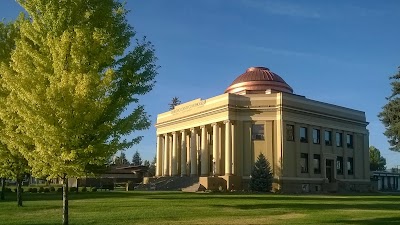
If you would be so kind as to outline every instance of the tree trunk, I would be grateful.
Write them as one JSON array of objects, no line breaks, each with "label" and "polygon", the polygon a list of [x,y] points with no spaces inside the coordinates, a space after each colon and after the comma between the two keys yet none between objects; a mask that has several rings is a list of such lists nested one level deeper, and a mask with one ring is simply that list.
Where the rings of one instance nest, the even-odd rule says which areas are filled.
[{"label": "tree trunk", "polygon": [[17,178],[17,183],[16,181],[17,189],[17,205],[18,207],[22,207],[23,206],[22,201],[22,180],[21,178]]},{"label": "tree trunk", "polygon": [[67,179],[66,174],[64,174],[63,181],[63,225],[67,225],[69,224],[68,211],[68,177]]},{"label": "tree trunk", "polygon": [[1,178],[1,184],[2,182],[1,187],[1,194],[0,198],[1,200],[5,200],[5,178]]}]

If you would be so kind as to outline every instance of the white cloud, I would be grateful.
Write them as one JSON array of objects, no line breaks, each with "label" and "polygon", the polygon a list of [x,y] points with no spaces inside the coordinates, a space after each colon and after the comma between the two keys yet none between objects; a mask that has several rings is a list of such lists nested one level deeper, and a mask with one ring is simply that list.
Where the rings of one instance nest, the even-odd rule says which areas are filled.
[{"label": "white cloud", "polygon": [[319,4],[308,4],[304,1],[292,2],[285,0],[242,0],[241,3],[243,6],[257,10],[268,14],[284,16],[297,17],[312,19],[334,19],[360,17],[379,17],[394,13],[389,11],[380,9],[372,8],[367,8],[362,5],[357,5],[349,3],[339,4],[338,3],[324,4],[323,2],[319,2]]},{"label": "white cloud", "polygon": [[282,49],[277,49],[260,46],[247,46],[246,48],[250,50],[260,51],[278,55],[290,56],[305,57],[315,57],[316,55],[311,53],[295,51]]},{"label": "white cloud", "polygon": [[280,1],[265,1],[247,0],[243,0],[242,3],[245,6],[258,9],[270,14],[280,15],[285,16],[302,17],[307,18],[317,19],[321,17],[321,14],[315,9],[305,7],[299,4],[292,3]]}]

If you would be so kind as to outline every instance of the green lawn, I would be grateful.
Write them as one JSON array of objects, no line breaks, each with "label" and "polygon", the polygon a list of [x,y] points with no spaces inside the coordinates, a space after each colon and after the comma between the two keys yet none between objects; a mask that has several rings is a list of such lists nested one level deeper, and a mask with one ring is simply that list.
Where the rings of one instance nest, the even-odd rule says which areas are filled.
[{"label": "green lawn", "polygon": [[[365,225],[400,224],[400,196],[378,195],[353,196],[347,195],[340,196],[336,195],[292,195],[228,193],[224,194],[210,193],[153,192],[116,192],[80,193],[70,194],[70,224],[80,225],[85,224],[118,225],[141,224],[256,224],[354,224]],[[24,207],[18,209],[14,200],[15,193],[7,193],[8,200],[0,202],[0,224],[52,225],[61,223],[61,194],[57,193],[36,194],[24,193]]]}]

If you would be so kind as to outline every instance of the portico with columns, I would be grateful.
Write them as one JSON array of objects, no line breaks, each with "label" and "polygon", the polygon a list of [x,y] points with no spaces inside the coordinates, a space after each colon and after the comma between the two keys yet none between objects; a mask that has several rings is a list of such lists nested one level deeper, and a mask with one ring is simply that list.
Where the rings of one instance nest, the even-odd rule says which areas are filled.
[{"label": "portico with columns", "polygon": [[234,163],[233,158],[234,153],[232,148],[234,124],[232,120],[225,120],[211,123],[164,133],[157,134],[157,163],[156,176],[207,176],[234,175],[233,172]]}]

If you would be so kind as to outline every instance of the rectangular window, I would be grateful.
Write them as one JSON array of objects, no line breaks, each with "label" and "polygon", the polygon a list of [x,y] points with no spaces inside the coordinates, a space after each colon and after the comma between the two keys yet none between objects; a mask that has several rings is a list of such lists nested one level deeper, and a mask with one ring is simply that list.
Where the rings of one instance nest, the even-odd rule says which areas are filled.
[{"label": "rectangular window", "polygon": [[320,160],[320,155],[318,154],[314,154],[314,161],[313,159],[314,165],[314,174],[319,174],[321,173]]},{"label": "rectangular window", "polygon": [[347,134],[346,138],[347,148],[353,148],[354,147],[353,144],[353,135],[349,134]]},{"label": "rectangular window", "polygon": [[301,173],[308,173],[308,154],[304,153],[301,153],[300,166],[301,164]]},{"label": "rectangular window", "polygon": [[343,146],[342,133],[337,132],[336,135],[336,146],[338,147],[342,147]]},{"label": "rectangular window", "polygon": [[260,124],[253,124],[252,129],[252,140],[264,140],[264,125]]},{"label": "rectangular window", "polygon": [[338,156],[337,159],[336,163],[338,164],[336,166],[337,172],[338,175],[343,175],[343,157]]},{"label": "rectangular window", "polygon": [[307,139],[308,141],[307,134],[307,128],[305,127],[300,127],[300,142],[306,143],[308,142]]},{"label": "rectangular window", "polygon": [[352,157],[349,157],[347,163],[348,175],[352,175],[354,174],[354,170],[353,159]]},{"label": "rectangular window", "polygon": [[313,129],[313,143],[316,144],[320,144],[320,130],[318,129]]},{"label": "rectangular window", "polygon": [[325,138],[324,136],[325,141],[325,145],[330,146],[332,145],[332,132],[330,131],[325,131]]},{"label": "rectangular window", "polygon": [[288,125],[290,124],[286,125],[286,131],[287,131],[286,133],[288,142],[289,141],[294,141],[294,125]]}]

